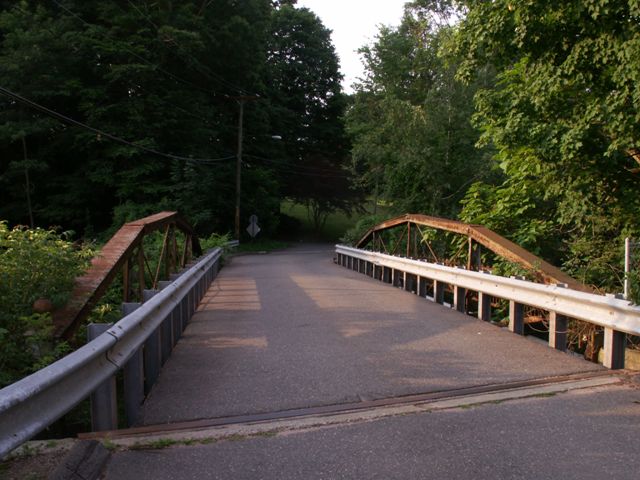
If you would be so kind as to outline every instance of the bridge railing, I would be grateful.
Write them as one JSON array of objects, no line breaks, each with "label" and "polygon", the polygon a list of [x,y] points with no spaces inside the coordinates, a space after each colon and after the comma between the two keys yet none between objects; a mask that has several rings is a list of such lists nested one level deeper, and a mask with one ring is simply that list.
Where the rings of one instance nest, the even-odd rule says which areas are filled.
[{"label": "bridge railing", "polygon": [[509,278],[405,258],[336,245],[337,260],[340,265],[413,292],[425,298],[428,290],[432,292],[434,302],[443,303],[446,285],[453,287],[453,307],[464,313],[467,290],[478,292],[478,318],[485,320],[490,320],[492,297],[509,300],[509,331],[520,334],[524,334],[524,306],[535,307],[549,312],[549,346],[561,350],[567,350],[567,320],[572,318],[588,322],[604,328],[604,366],[610,368],[624,368],[626,334],[640,335],[640,307],[632,305],[627,301],[612,295],[598,295],[567,288],[564,284],[547,285],[514,278]]},{"label": "bridge railing", "polygon": [[[0,458],[50,425],[86,398],[101,389],[106,389],[110,397],[115,398],[114,390],[109,387],[115,385],[114,375],[120,370],[124,370],[124,400],[128,415],[135,416],[143,401],[145,393],[156,379],[162,362],[166,359],[218,271],[223,249],[217,248],[206,255],[172,282],[167,282],[163,289],[154,293],[148,301],[136,306],[134,310],[86,345],[47,367],[19,381],[0,390]],[[112,404],[105,414],[110,415],[116,410]]]}]

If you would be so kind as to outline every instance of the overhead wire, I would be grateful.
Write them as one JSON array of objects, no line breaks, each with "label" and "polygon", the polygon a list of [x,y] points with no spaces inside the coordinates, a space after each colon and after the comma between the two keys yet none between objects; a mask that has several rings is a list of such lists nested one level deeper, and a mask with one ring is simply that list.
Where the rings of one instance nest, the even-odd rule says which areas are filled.
[{"label": "overhead wire", "polygon": [[288,165],[283,162],[254,155],[246,154],[244,156],[265,162],[271,164],[273,168],[293,174],[307,176],[323,178],[335,178],[348,179],[352,177],[347,174],[342,174],[325,169],[316,167],[300,165]]},{"label": "overhead wire", "polygon": [[[170,72],[164,69],[128,48],[121,48],[137,59],[176,81],[188,86],[190,86],[208,94],[215,94],[215,91],[204,88],[192,82]],[[79,15],[63,5],[57,0],[50,0],[60,8],[84,24],[89,27],[96,27],[96,25],[86,21]],[[98,32],[102,38],[113,41],[113,38],[101,32]]]},{"label": "overhead wire", "polygon": [[[201,115],[194,113],[175,103],[168,100],[162,96],[158,94],[156,94],[159,101],[178,110],[179,110],[187,115],[200,120],[209,125],[211,125],[210,120],[206,118]],[[154,94],[140,84],[136,84],[134,87],[143,91],[150,95]],[[29,13],[18,6],[14,6],[17,10],[24,14],[28,14]],[[57,35],[56,33],[49,29],[47,29],[51,34]],[[77,15],[67,9],[70,14],[77,16]],[[83,23],[88,24],[87,21]],[[146,62],[150,65],[152,63]],[[185,79],[184,82],[188,82]]]},{"label": "overhead wire", "polygon": [[4,87],[0,86],[0,94],[4,95],[16,101],[28,106],[62,122],[79,127],[119,143],[156,155],[174,160],[178,160],[196,163],[210,163],[226,161],[237,157],[233,155],[217,158],[197,158],[189,157],[167,153],[132,142],[100,129],[91,126],[67,116],[20,95]]},{"label": "overhead wire", "polygon": [[[181,46],[174,38],[170,38],[169,42],[179,50],[181,55],[189,57],[195,61],[194,66],[196,66],[199,72],[206,76],[208,76],[222,85],[244,95],[251,95],[248,91],[234,84],[223,77],[208,69],[204,72],[197,58],[185,51]],[[154,28],[158,31],[161,28],[153,21],[149,15],[144,12],[130,0],[127,0],[127,3]],[[124,10],[118,4],[117,7],[124,12]]]},{"label": "overhead wire", "polygon": [[[181,160],[191,163],[208,164],[217,163],[237,158],[237,155],[233,154],[217,158],[195,158],[167,153],[132,142],[100,129],[86,124],[39,104],[8,89],[0,86],[0,93],[62,122],[80,127],[114,141],[143,151],[174,160]],[[298,166],[286,165],[281,162],[263,157],[245,154],[246,157],[252,158],[272,164],[274,168],[298,175],[328,178],[351,178],[346,174],[341,174],[320,168],[307,166]],[[131,50],[124,48],[131,55],[169,77],[179,82],[207,93],[215,93],[214,91],[203,88],[162,68]],[[240,87],[209,71],[208,73],[202,73],[216,78],[219,83],[246,95],[248,92]],[[97,27],[66,7],[57,0],[52,0],[59,8],[89,27]],[[161,101],[193,117],[209,123],[206,118],[189,111],[162,97],[158,96]],[[129,4],[151,25],[157,30],[160,29],[151,19],[134,4],[129,0]],[[99,35],[104,39],[113,40],[110,36],[98,31]],[[177,49],[181,46],[172,38],[171,42]],[[140,85],[136,85],[136,87],[150,94],[150,92]],[[20,7],[16,6],[21,12],[26,13]]]}]

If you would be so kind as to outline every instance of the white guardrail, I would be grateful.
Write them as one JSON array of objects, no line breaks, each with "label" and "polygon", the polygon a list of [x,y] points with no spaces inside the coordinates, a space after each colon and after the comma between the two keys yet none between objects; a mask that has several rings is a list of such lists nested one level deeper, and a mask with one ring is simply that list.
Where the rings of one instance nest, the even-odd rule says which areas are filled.
[{"label": "white guardrail", "polygon": [[[456,288],[479,292],[479,316],[489,317],[481,311],[490,303],[490,296],[510,300],[510,330],[522,334],[522,304],[550,311],[553,321],[550,327],[550,345],[563,350],[567,347],[557,342],[566,330],[566,317],[586,321],[605,328],[605,366],[612,368],[622,368],[624,363],[625,334],[640,335],[640,308],[612,295],[599,295],[573,290],[561,285],[548,285],[456,268],[338,245],[336,249],[338,264],[390,283],[397,284],[402,283],[406,290],[413,281],[416,294],[424,294],[424,281],[433,282],[434,291],[443,291],[443,285],[451,285]],[[414,280],[408,282],[404,274],[415,276]],[[402,280],[396,283],[397,274],[403,274]],[[464,293],[456,292],[458,298],[464,299]]]},{"label": "white guardrail", "polygon": [[215,248],[171,283],[92,341],[56,362],[15,383],[0,390],[0,459],[13,449],[34,436],[61,417],[116,374],[135,354],[140,355],[144,343],[169,322],[169,331],[180,333],[193,313],[219,268],[222,249]]}]

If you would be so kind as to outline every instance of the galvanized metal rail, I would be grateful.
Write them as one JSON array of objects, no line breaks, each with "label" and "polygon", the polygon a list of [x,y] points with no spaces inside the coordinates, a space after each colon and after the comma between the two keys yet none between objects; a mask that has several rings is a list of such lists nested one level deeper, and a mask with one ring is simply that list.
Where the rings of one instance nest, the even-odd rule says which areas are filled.
[{"label": "galvanized metal rail", "polygon": [[492,297],[509,300],[509,328],[513,333],[524,334],[524,305],[532,306],[549,312],[549,345],[559,350],[567,350],[567,319],[574,318],[604,327],[604,366],[613,369],[624,368],[625,334],[640,335],[640,307],[632,305],[627,301],[612,295],[598,295],[570,289],[564,284],[547,285],[514,278],[509,278],[394,256],[337,245],[336,250],[338,264],[425,297],[428,289],[433,292],[433,301],[443,304],[446,285],[453,287],[453,308],[465,313],[465,299],[467,290],[478,292],[478,318],[485,320],[490,319]]},{"label": "galvanized metal rail", "polygon": [[175,280],[142,304],[88,344],[49,366],[5,388],[0,391],[0,458],[54,422],[95,391],[111,381],[119,370],[124,369],[124,402],[134,409],[140,407],[150,380],[155,380],[161,364],[175,344],[218,271],[222,250],[217,248],[205,256]]},{"label": "galvanized metal rail", "polygon": [[[464,223],[460,221],[417,214],[406,214],[401,216],[387,220],[373,227],[365,233],[355,246],[362,249],[369,246],[371,250],[376,250],[377,239],[384,248],[384,244],[381,240],[381,233],[396,228],[400,228],[402,234],[396,248],[404,237],[407,242],[407,257],[419,257],[412,254],[411,235],[416,243],[416,232],[422,226],[466,236],[468,237],[468,253],[467,270],[473,270],[473,257],[479,258],[480,252],[475,247],[482,246],[503,258],[522,266],[536,275],[543,283],[565,283],[572,289],[591,292],[592,290],[577,280],[568,275],[561,270],[493,231],[481,225]],[[391,255],[396,254],[392,250]],[[414,251],[417,246],[413,246]]]}]

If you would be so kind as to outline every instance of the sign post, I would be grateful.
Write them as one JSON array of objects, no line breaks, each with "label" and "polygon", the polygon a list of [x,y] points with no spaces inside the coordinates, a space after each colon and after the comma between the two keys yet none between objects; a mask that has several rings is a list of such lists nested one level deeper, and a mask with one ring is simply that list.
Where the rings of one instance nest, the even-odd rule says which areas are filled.
[{"label": "sign post", "polygon": [[258,225],[258,219],[257,215],[254,214],[250,216],[250,223],[246,230],[252,238],[255,238],[257,234],[261,231],[260,227]]}]

